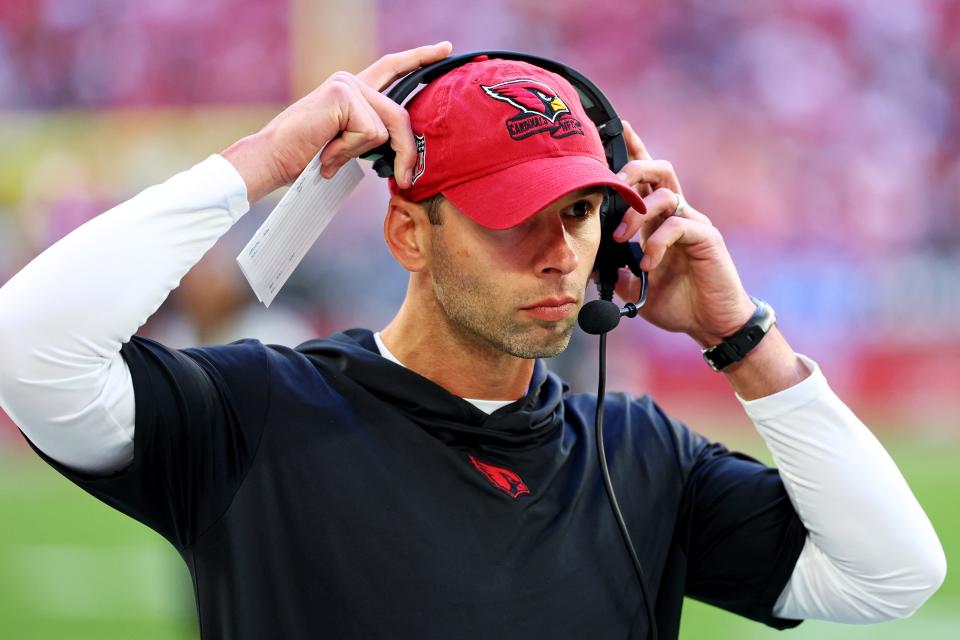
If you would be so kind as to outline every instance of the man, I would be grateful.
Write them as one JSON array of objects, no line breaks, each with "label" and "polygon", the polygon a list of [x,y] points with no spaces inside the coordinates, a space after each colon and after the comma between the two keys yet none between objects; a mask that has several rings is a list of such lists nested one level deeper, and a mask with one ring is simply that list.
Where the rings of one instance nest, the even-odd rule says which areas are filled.
[{"label": "man", "polygon": [[[599,243],[602,185],[616,189],[633,205],[615,239],[641,235],[651,291],[641,316],[663,329],[688,333],[701,347],[716,346],[755,313],[717,229],[679,197],[680,186],[670,164],[652,160],[631,128],[626,133],[632,160],[617,177],[604,165],[598,137],[568,83],[555,75],[525,64],[478,59],[434,81],[404,111],[378,93],[398,76],[449,55],[449,42],[387,56],[356,76],[339,72],[252,136],[89,222],[40,256],[0,290],[3,405],[44,459],[87,491],[160,532],[180,551],[193,576],[202,634],[207,638],[396,637],[604,638],[647,637],[655,622],[661,638],[677,637],[682,597],[687,594],[782,629],[809,617],[865,623],[910,615],[936,590],[945,575],[944,555],[930,523],[881,445],[831,391],[814,361],[795,354],[774,325],[746,358],[722,370],[773,452],[781,473],[711,443],[664,414],[651,399],[614,394],[606,400],[607,456],[626,522],[646,573],[655,620],[647,619],[641,590],[603,491],[592,430],[596,397],[572,394],[538,359],[561,353],[570,338]],[[219,236],[256,200],[294,179],[320,149],[324,176],[389,138],[397,156],[383,235],[392,253],[410,275],[407,297],[394,319],[379,333],[355,329],[291,349],[250,341],[180,352],[132,335]],[[496,87],[535,82],[569,135],[554,136],[551,127],[523,136],[506,122],[519,111]],[[619,292],[634,299],[636,280],[623,279]],[[425,140],[419,164],[413,132]]]}]

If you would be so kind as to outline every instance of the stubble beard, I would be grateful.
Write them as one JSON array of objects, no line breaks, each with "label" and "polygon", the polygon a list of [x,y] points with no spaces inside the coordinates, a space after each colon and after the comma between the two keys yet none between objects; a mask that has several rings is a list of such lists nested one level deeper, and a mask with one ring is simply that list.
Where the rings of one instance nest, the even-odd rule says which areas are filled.
[{"label": "stubble beard", "polygon": [[563,352],[569,344],[574,327],[575,318],[552,322],[533,319],[525,322],[505,316],[514,312],[514,308],[508,304],[503,305],[507,310],[502,313],[498,311],[505,292],[497,290],[493,283],[483,282],[479,274],[467,272],[454,266],[442,242],[437,240],[439,234],[434,234],[434,263],[432,267],[432,282],[435,298],[452,325],[477,344],[487,346],[516,357],[529,359],[553,357]]}]

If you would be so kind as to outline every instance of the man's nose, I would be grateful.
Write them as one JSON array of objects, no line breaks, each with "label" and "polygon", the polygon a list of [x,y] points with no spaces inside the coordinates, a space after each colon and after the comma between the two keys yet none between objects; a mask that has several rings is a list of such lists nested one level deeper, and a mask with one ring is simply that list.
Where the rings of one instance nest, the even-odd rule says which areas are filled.
[{"label": "man's nose", "polygon": [[577,268],[579,260],[573,243],[573,239],[560,216],[554,216],[544,221],[541,231],[538,235],[539,241],[537,251],[537,271],[542,275],[565,275],[572,272]]}]

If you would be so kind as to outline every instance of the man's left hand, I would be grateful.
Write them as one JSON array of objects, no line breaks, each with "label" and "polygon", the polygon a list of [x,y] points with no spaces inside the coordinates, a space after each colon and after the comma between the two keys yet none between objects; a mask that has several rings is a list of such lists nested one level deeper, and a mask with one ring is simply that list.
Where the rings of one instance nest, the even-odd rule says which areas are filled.
[{"label": "man's left hand", "polygon": [[[630,161],[621,169],[621,174],[644,198],[648,210],[645,216],[630,208],[624,216],[623,222],[613,236],[618,243],[630,240],[637,234],[645,255],[640,267],[648,273],[648,298],[638,314],[652,324],[668,331],[687,333],[703,347],[715,345],[740,328],[756,310],[743,287],[734,264],[721,235],[708,217],[687,204],[675,215],[682,193],[675,171],[668,161],[652,160],[641,139],[624,120],[624,135]],[[627,270],[622,268],[616,292],[625,301],[636,301],[640,292],[640,280]]]}]

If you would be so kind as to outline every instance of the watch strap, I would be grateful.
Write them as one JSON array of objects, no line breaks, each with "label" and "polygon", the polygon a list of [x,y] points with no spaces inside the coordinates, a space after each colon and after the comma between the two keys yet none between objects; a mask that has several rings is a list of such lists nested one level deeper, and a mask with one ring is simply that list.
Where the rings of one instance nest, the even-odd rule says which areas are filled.
[{"label": "watch strap", "polygon": [[749,320],[735,333],[727,337],[719,344],[702,350],[705,361],[716,371],[721,371],[730,365],[743,359],[759,343],[776,321],[775,314],[771,306],[767,302],[750,295],[751,300],[758,307]]}]

